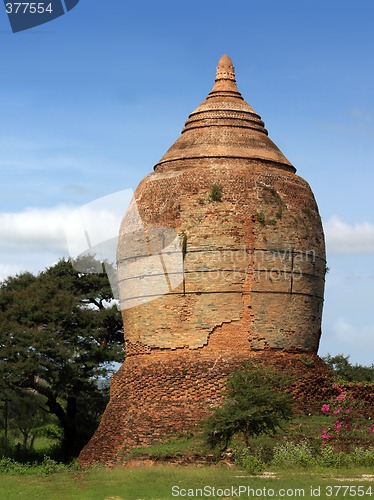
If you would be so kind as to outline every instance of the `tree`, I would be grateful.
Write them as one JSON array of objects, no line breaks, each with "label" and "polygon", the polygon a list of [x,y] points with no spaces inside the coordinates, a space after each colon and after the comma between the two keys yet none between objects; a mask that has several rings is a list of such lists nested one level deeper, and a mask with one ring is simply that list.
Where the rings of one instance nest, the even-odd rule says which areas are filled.
[{"label": "tree", "polygon": [[234,435],[241,433],[248,447],[250,438],[263,434],[273,433],[280,427],[282,422],[290,419],[293,414],[291,397],[283,390],[288,380],[279,373],[254,362],[244,362],[242,368],[234,372],[229,376],[223,405],[215,410],[211,416],[204,422],[204,433],[207,444],[213,448],[218,446],[222,449],[227,448]]},{"label": "tree", "polygon": [[38,435],[46,434],[48,426],[52,424],[51,415],[43,408],[44,402],[44,398],[37,393],[28,390],[6,393],[8,405],[8,415],[9,429],[13,430],[21,434],[22,438],[22,444],[23,450],[32,450],[35,439]]},{"label": "tree", "polygon": [[324,360],[344,382],[374,382],[374,365],[369,366],[365,366],[357,364],[353,365],[349,362],[349,356],[345,356],[342,354],[340,354],[333,356],[329,354],[323,358]]},{"label": "tree", "polygon": [[97,274],[80,272],[75,269],[97,270],[97,261],[91,256],[80,259],[79,266],[73,266],[72,262],[64,259],[36,276],[26,273],[8,279],[0,285],[0,390],[32,390],[44,398],[44,409],[56,416],[63,431],[63,458],[67,459],[77,454],[84,444],[77,432],[80,417],[91,407],[91,415],[97,419],[97,408],[102,408],[107,395],[99,388],[98,381],[108,376],[112,369],[112,363],[123,361],[123,327],[120,313],[116,306],[107,276],[104,272]]}]

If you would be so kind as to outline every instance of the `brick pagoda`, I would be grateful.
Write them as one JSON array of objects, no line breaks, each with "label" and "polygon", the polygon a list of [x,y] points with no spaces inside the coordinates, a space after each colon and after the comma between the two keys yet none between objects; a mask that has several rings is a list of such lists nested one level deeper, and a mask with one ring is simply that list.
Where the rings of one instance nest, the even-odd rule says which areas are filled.
[{"label": "brick pagoda", "polygon": [[320,339],[326,263],[323,229],[314,196],[307,182],[296,174],[296,169],[269,138],[262,119],[243,98],[237,89],[233,64],[225,54],[219,61],[214,87],[204,102],[189,116],[181,135],[138,187],[121,226],[117,258],[125,334],[126,358],[120,370],[112,377],[110,401],[97,431],[80,456],[81,462],[104,461],[113,463],[133,446],[144,445],[169,435],[190,430],[220,402],[227,375],[245,360],[255,356],[278,367],[291,366],[295,373],[302,373],[304,392],[315,382],[312,366],[321,371],[321,363],[316,355]]}]

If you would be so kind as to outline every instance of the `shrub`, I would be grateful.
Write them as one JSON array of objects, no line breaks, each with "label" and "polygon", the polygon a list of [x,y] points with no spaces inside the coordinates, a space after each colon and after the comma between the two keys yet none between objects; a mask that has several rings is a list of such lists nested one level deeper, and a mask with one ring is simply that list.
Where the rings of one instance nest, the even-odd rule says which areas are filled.
[{"label": "shrub", "polygon": [[335,383],[332,387],[338,391],[338,395],[329,402],[322,405],[321,410],[327,417],[334,420],[333,424],[326,428],[322,429],[322,439],[327,440],[333,437],[338,441],[344,438],[348,438],[353,439],[355,435],[364,433],[368,436],[374,432],[374,424],[370,425],[370,422],[364,416],[365,406],[365,402],[357,400],[352,396],[351,392]]},{"label": "shrub", "polygon": [[251,453],[248,449],[242,448],[243,449],[236,450],[234,454],[235,463],[244,470],[250,474],[257,475],[265,470],[265,464],[262,460],[255,456],[251,454]]},{"label": "shrub", "polygon": [[352,465],[357,466],[361,466],[374,468],[374,449],[368,450],[370,449],[365,449],[358,447],[356,447],[354,451],[350,454]]},{"label": "shrub", "polygon": [[265,225],[266,222],[264,213],[262,212],[256,212],[256,215],[259,222],[263,225]]},{"label": "shrub", "polygon": [[273,465],[283,467],[289,468],[296,467],[302,467],[311,466],[315,464],[315,460],[313,456],[311,448],[308,442],[305,440],[297,444],[291,441],[287,441],[274,447],[274,454],[272,462]]},{"label": "shrub", "polygon": [[293,416],[292,398],[283,390],[288,380],[278,372],[252,361],[243,363],[242,368],[233,372],[228,378],[226,396],[222,407],[216,409],[203,425],[205,441],[212,449],[218,446],[222,449],[227,448],[233,437],[237,434],[242,435],[248,448],[250,439],[261,434],[274,434],[284,421],[288,420]]},{"label": "shrub", "polygon": [[69,464],[58,463],[49,457],[44,457],[43,462],[38,464],[39,463],[21,463],[16,461],[11,458],[4,458],[0,459],[0,474],[13,475],[29,475],[33,474],[48,475],[73,469],[74,469],[78,466],[75,463]]},{"label": "shrub", "polygon": [[332,446],[328,445],[322,447],[320,454],[318,458],[318,464],[323,467],[332,468],[343,468],[351,466],[352,462],[351,455],[343,452],[335,452]]},{"label": "shrub", "polygon": [[335,451],[333,447],[326,443],[313,453],[310,443],[305,440],[298,444],[293,442],[287,441],[274,447],[274,455],[271,464],[283,468],[291,468],[319,466],[325,468],[333,468],[368,467],[374,467],[374,450],[369,450],[357,447],[352,453],[345,453],[341,451]]},{"label": "shrub", "polygon": [[222,188],[221,186],[217,184],[213,184],[211,187],[210,194],[209,198],[210,202],[218,201],[222,201]]},{"label": "shrub", "polygon": [[29,472],[30,467],[30,464],[22,464],[17,462],[11,458],[10,458],[5,457],[0,459],[0,474],[10,474],[21,475]]}]

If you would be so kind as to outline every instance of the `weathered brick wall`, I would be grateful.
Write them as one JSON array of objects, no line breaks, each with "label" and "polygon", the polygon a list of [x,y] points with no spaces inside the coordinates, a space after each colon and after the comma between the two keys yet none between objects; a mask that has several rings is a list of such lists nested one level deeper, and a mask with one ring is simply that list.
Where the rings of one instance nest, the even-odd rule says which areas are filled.
[{"label": "weathered brick wall", "polygon": [[[264,164],[252,162],[249,169],[242,161],[227,160],[203,167],[201,160],[198,167],[148,178],[139,188],[135,196],[138,211],[143,222],[143,240],[140,246],[138,237],[132,241],[133,233],[123,233],[123,245],[119,249],[119,264],[126,336],[128,341],[149,347],[172,348],[184,347],[197,348],[206,345],[209,333],[223,322],[236,321],[238,328],[244,329],[254,349],[269,347],[316,352],[320,336],[325,270],[324,242],[321,223],[313,196],[308,185],[293,173],[279,172],[277,168],[268,167],[264,175]],[[146,242],[148,232],[156,233],[155,224],[162,234],[162,227],[166,228],[169,252],[162,253],[151,238],[151,246]],[[211,186],[218,183],[222,188],[222,201],[208,202]],[[187,239],[184,259],[179,243],[183,235]],[[156,190],[158,199],[164,202],[156,204]]]}]

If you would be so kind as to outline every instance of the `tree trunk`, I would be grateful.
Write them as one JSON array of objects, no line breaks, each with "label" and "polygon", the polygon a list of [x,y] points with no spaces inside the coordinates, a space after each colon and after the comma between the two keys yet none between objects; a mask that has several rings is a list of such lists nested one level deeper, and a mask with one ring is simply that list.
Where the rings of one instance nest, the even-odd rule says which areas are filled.
[{"label": "tree trunk", "polygon": [[27,444],[28,436],[29,432],[27,431],[22,431],[21,429],[21,431],[23,438],[23,447],[25,451],[27,448]]},{"label": "tree trunk", "polygon": [[77,451],[76,447],[77,433],[76,425],[77,407],[77,401],[76,396],[69,395],[67,399],[67,407],[64,422],[62,424],[64,432],[62,446],[63,461],[67,461],[76,455]]},{"label": "tree trunk", "polygon": [[48,407],[50,413],[56,415],[63,430],[62,451],[62,459],[66,461],[70,460],[78,450],[76,450],[76,437],[77,439],[76,423],[77,407],[75,395],[69,395],[68,394],[66,412],[57,400],[57,395],[49,388],[41,385],[33,379],[32,381],[28,381],[27,387],[35,390],[47,398],[46,406]]},{"label": "tree trunk", "polygon": [[29,448],[32,452],[34,448],[34,444],[36,437],[36,433],[34,433],[33,435],[32,433],[29,444]]}]

